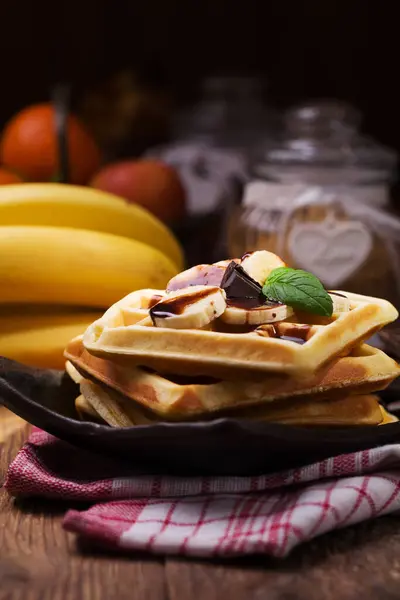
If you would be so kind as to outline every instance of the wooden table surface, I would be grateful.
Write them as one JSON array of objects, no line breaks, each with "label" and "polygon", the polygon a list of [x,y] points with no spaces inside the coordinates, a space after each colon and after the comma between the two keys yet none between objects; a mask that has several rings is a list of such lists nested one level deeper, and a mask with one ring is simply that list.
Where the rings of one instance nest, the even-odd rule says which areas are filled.
[{"label": "wooden table surface", "polygon": [[[156,558],[139,555],[122,556],[103,553],[87,547],[78,546],[75,536],[61,529],[61,518],[67,506],[59,503],[33,500],[18,502],[9,497],[6,491],[0,488],[0,600],[78,600],[82,598],[90,600],[104,599],[155,600],[243,600],[315,600],[335,599],[390,600],[400,597],[400,517],[387,517],[329,534],[299,548],[286,560],[273,560],[263,557],[213,562],[172,558]],[[29,430],[26,424],[0,407],[0,484],[4,479],[6,469],[26,437]]]}]

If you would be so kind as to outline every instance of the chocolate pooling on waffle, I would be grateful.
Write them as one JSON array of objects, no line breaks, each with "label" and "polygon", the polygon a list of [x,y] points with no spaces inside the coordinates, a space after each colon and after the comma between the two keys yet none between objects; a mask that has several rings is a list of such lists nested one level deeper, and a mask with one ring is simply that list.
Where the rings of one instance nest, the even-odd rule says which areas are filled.
[{"label": "chocolate pooling on waffle", "polygon": [[300,344],[304,344],[309,338],[312,330],[311,326],[307,324],[285,323],[278,323],[272,324],[261,325],[256,328],[255,333],[261,336],[280,339]]}]

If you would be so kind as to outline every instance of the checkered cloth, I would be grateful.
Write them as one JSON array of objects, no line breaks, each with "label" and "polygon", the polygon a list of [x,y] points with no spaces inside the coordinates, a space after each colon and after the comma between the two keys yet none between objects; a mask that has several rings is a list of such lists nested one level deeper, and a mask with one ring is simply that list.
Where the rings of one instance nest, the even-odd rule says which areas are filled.
[{"label": "checkered cloth", "polygon": [[36,428],[9,468],[5,486],[11,494],[18,496],[37,496],[58,499],[90,502],[91,508],[82,511],[68,510],[62,525],[69,531],[107,546],[128,551],[138,550],[162,554],[177,554],[207,557],[264,553],[279,557],[285,556],[296,546],[325,532],[395,511],[400,509],[400,445],[392,445],[336,457],[308,466],[276,474],[251,477],[180,477],[134,475],[118,463],[76,448]]}]

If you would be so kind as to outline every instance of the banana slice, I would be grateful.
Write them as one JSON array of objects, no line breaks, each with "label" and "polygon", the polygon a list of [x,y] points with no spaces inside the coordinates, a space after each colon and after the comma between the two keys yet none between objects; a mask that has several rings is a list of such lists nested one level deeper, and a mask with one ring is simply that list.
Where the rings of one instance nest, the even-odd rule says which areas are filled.
[{"label": "banana slice", "polygon": [[246,324],[251,325],[261,325],[285,320],[293,314],[293,309],[287,305],[275,304],[270,302],[263,305],[248,309],[234,306],[228,306],[220,318],[225,323],[233,325],[242,325]]},{"label": "banana slice", "polygon": [[241,263],[241,259],[235,258],[233,259],[228,259],[219,261],[215,263],[213,263],[213,266],[224,267],[228,267],[231,262],[236,262],[234,263],[240,264]]},{"label": "banana slice", "polygon": [[223,313],[226,308],[226,296],[224,290],[215,286],[199,285],[175,291],[169,294],[161,301],[150,309],[150,316],[155,326],[180,329],[198,329],[206,326]]},{"label": "banana slice", "polygon": [[128,310],[133,309],[145,310],[151,308],[151,306],[160,300],[165,296],[165,290],[153,289],[147,288],[149,289],[143,289],[137,290],[129,294],[123,298],[112,306]]},{"label": "banana slice", "polygon": [[191,286],[219,286],[224,275],[227,265],[217,264],[214,265],[210,264],[201,264],[195,266],[180,273],[171,279],[168,283],[166,289],[167,293],[174,291],[190,287]]},{"label": "banana slice", "polygon": [[212,264],[201,264],[190,268],[180,273],[171,279],[168,283],[166,289],[167,292],[174,291],[196,285],[219,286],[223,277],[227,266],[232,262],[241,263],[239,258],[223,260]]},{"label": "banana slice", "polygon": [[133,325],[148,316],[150,308],[156,304],[166,296],[166,294],[163,290],[151,289],[143,289],[132,293],[127,297],[126,302],[120,305],[120,310],[123,321],[125,325]]},{"label": "banana slice", "polygon": [[245,254],[242,260],[241,265],[246,272],[256,281],[261,285],[263,285],[271,271],[277,268],[287,266],[277,255],[265,250]]},{"label": "banana slice", "polygon": [[338,313],[346,312],[350,311],[351,306],[350,301],[344,294],[337,292],[332,292],[328,292],[333,302],[333,314]]}]

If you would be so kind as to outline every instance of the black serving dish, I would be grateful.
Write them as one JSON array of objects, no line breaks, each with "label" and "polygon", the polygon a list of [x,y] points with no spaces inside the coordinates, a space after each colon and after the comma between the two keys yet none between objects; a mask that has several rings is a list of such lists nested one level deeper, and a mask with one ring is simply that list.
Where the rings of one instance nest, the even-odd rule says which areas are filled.
[{"label": "black serving dish", "polygon": [[340,454],[386,444],[400,442],[400,423],[389,424],[381,427],[339,428],[323,428],[313,429],[222,418],[213,421],[190,423],[165,423],[127,428],[113,428],[103,425],[79,421],[75,411],[74,400],[79,394],[78,387],[62,372],[28,368],[8,359],[0,358],[0,403],[22,418],[59,438],[79,447],[110,457],[114,457],[141,472],[151,473],[244,475],[274,472],[307,464]]}]

